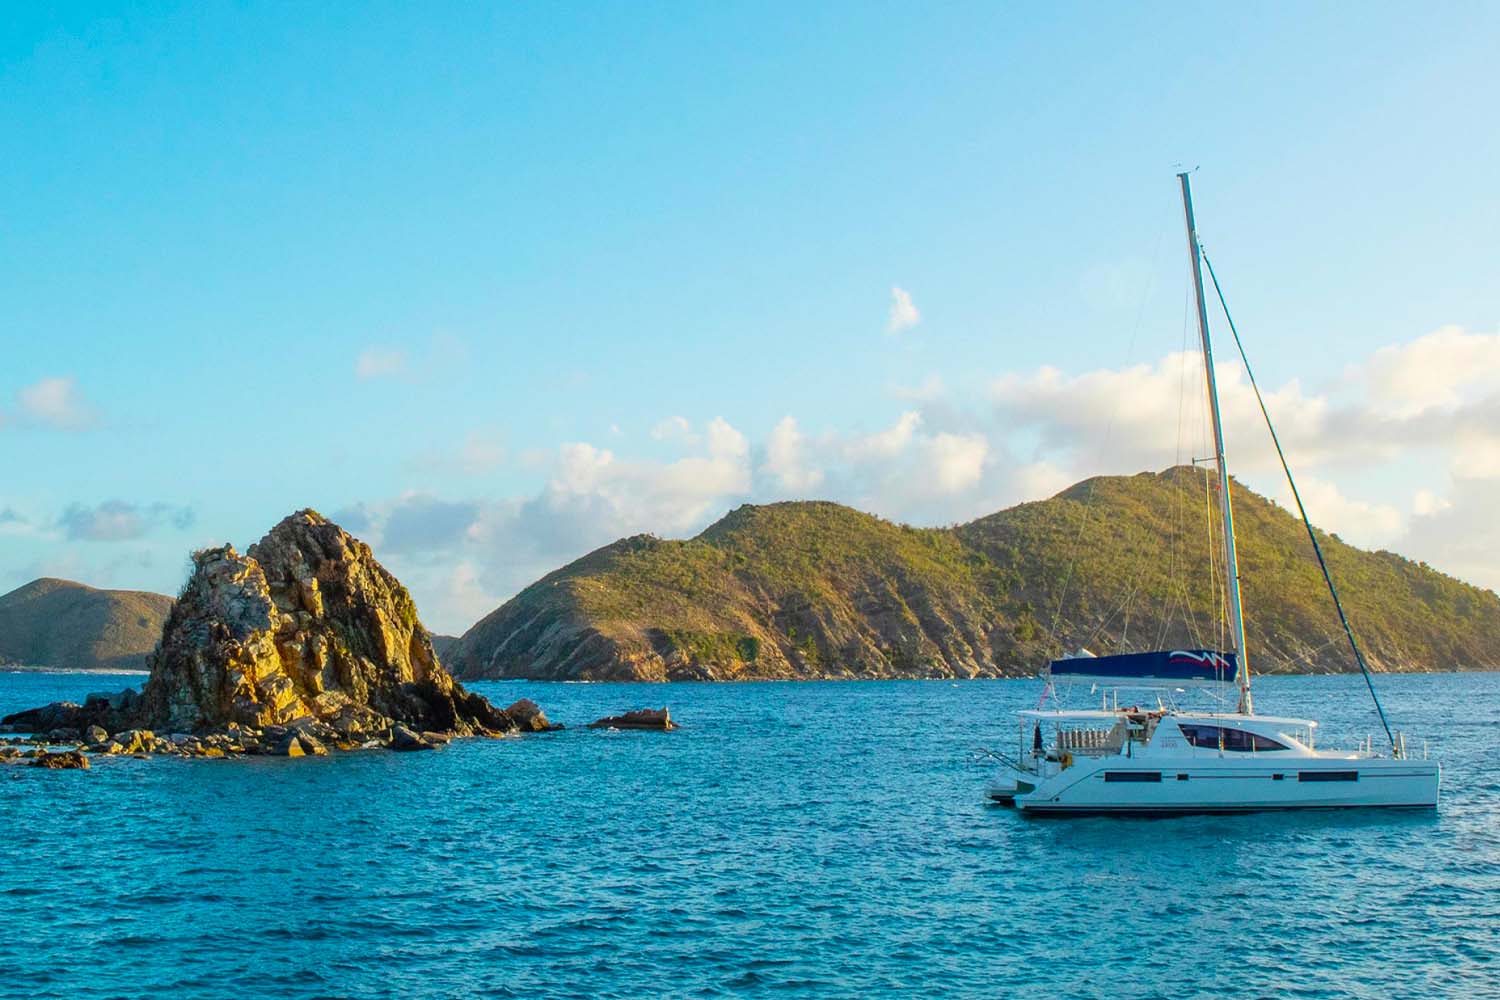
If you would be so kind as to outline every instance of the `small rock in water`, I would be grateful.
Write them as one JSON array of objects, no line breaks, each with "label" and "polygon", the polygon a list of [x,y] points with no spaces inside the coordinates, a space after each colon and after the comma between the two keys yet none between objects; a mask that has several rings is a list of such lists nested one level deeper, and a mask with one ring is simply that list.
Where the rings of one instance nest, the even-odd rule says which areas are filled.
[{"label": "small rock in water", "polygon": [[90,764],[87,757],[82,753],[76,750],[51,753],[43,752],[33,759],[31,766],[52,769],[90,769]]},{"label": "small rock in water", "polygon": [[296,757],[326,755],[328,751],[324,745],[314,737],[306,733],[293,730],[286,733],[272,746],[272,753],[279,756]]},{"label": "small rock in water", "polygon": [[664,707],[660,710],[644,709],[627,712],[622,715],[602,718],[589,724],[589,729],[604,728],[656,730],[667,731],[677,728],[672,720],[668,709]]},{"label": "small rock in water", "polygon": [[95,744],[102,744],[109,740],[109,733],[103,727],[96,725],[91,725],[86,730],[84,736],[88,743]]},{"label": "small rock in water", "polygon": [[529,699],[521,699],[505,710],[505,714],[515,721],[522,732],[538,732],[563,729],[563,725],[551,723],[537,704]]}]

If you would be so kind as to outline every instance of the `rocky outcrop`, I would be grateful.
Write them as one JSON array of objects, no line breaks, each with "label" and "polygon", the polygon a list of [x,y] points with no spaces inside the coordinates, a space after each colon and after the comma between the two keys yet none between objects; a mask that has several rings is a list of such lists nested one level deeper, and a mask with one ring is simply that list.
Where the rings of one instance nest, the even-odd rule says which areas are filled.
[{"label": "rocky outcrop", "polygon": [[2,720],[13,731],[71,730],[98,745],[101,731],[125,752],[159,752],[157,732],[183,735],[167,742],[168,750],[191,746],[193,734],[232,737],[239,742],[214,746],[294,756],[318,756],[329,744],[344,747],[409,743],[408,733],[434,747],[452,736],[501,735],[519,731],[519,721],[461,686],[441,667],[407,590],[374,559],[369,547],[310,509],[289,516],[243,555],[228,545],[195,553],[192,573],[168,619],[150,663],[150,676],[141,692],[92,696],[81,706],[61,702]]},{"label": "rocky outcrop", "polygon": [[671,718],[668,708],[660,709],[643,709],[626,712],[622,715],[602,718],[589,724],[587,728],[594,729],[610,728],[617,729],[651,730],[668,731],[677,728]]}]

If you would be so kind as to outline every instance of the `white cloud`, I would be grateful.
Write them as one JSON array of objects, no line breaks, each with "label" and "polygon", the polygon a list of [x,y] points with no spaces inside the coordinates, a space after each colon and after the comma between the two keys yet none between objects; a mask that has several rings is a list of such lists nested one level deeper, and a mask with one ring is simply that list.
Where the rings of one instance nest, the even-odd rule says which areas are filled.
[{"label": "white cloud", "polygon": [[919,403],[933,403],[946,396],[947,390],[943,380],[938,374],[928,374],[917,385],[897,385],[892,388],[892,394],[898,399]]},{"label": "white cloud", "polygon": [[1439,513],[1452,507],[1452,502],[1428,489],[1423,488],[1418,490],[1413,498],[1412,508],[1413,514],[1419,517],[1428,516]]},{"label": "white cloud", "polygon": [[653,440],[691,442],[695,440],[691,423],[684,416],[674,415],[660,421],[651,428],[650,435]]},{"label": "white cloud", "polygon": [[1467,391],[1493,392],[1500,388],[1500,334],[1476,334],[1448,325],[1405,344],[1390,346],[1378,350],[1360,373],[1368,382],[1372,402],[1391,406],[1401,416],[1410,416],[1431,408],[1455,407],[1465,401]]},{"label": "white cloud", "polygon": [[1050,462],[1044,461],[1036,461],[1017,467],[1015,474],[1015,490],[1021,500],[1036,500],[1052,497],[1074,484],[1079,477]]},{"label": "white cloud", "polygon": [[[423,612],[448,631],[459,630],[501,599],[568,561],[625,535],[648,532],[667,537],[689,537],[739,503],[820,496],[918,525],[965,521],[1019,502],[1048,497],[1089,475],[1155,470],[1208,453],[1198,356],[1171,355],[1154,364],[1074,372],[1046,368],[1001,376],[991,385],[990,407],[973,406],[938,391],[873,432],[827,430],[811,436],[792,414],[781,417],[753,442],[722,418],[696,423],[681,415],[665,419],[651,436],[673,456],[651,460],[588,442],[572,442],[550,451],[522,451],[517,469],[534,469],[540,484],[529,496],[453,501],[409,495],[371,508],[372,545],[385,535],[398,573],[413,573]],[[1489,390],[1474,339],[1460,330],[1378,352],[1344,379],[1315,392],[1294,381],[1264,388],[1315,523],[1355,544],[1391,548],[1485,586],[1500,580],[1500,402],[1500,393]],[[1250,389],[1241,372],[1226,364],[1219,369],[1232,469],[1246,484],[1291,506]],[[1439,385],[1395,378],[1392,358],[1407,349],[1462,387],[1455,395]]]},{"label": "white cloud", "polygon": [[982,477],[984,463],[989,453],[989,443],[984,436],[977,434],[966,435],[938,433],[926,445],[925,463],[930,475],[929,481],[936,492],[950,494],[959,493],[978,484]]},{"label": "white cloud", "polygon": [[180,531],[192,527],[196,519],[194,511],[189,507],[172,505],[162,502],[140,505],[118,500],[108,500],[93,506],[72,504],[58,517],[58,524],[68,540],[115,542],[139,539],[159,528],[169,526]]},{"label": "white cloud", "polygon": [[749,449],[748,442],[744,435],[721,418],[716,416],[708,425],[708,449],[712,456],[734,459],[743,459],[748,455]]},{"label": "white cloud", "polygon": [[[1394,506],[1354,499],[1347,496],[1333,483],[1308,475],[1298,476],[1299,491],[1310,520],[1316,525],[1337,532],[1344,541],[1364,548],[1379,548],[1389,544],[1405,530],[1406,520],[1401,511]],[[1295,503],[1289,487],[1283,486],[1275,499],[1287,510],[1295,512]]]},{"label": "white cloud", "polygon": [[858,462],[893,457],[903,452],[911,442],[922,421],[921,411],[911,410],[902,414],[891,428],[873,434],[853,437],[842,448],[846,460]]},{"label": "white cloud", "polygon": [[921,321],[921,314],[915,305],[909,292],[898,286],[891,287],[891,302],[888,315],[887,332],[893,334],[917,326]]},{"label": "white cloud", "polygon": [[48,377],[19,390],[16,397],[19,414],[25,423],[62,430],[81,430],[93,425],[97,415],[78,389],[73,377]]},{"label": "white cloud", "polygon": [[1500,482],[1484,479],[1461,479],[1453,481],[1450,494],[1428,510],[1413,517],[1407,532],[1393,543],[1392,549],[1412,558],[1423,560],[1452,575],[1500,593],[1500,519],[1493,514],[1500,506]]},{"label": "white cloud", "polygon": [[822,483],[824,476],[822,469],[810,464],[807,452],[807,443],[794,417],[788,415],[780,420],[773,428],[767,440],[764,470],[774,477],[779,488],[785,491],[796,493],[815,488]]},{"label": "white cloud", "polygon": [[403,374],[407,366],[407,356],[403,351],[379,347],[370,347],[359,353],[355,363],[355,373],[358,379],[365,380],[397,376]]},{"label": "white cloud", "polygon": [[[1137,365],[1122,369],[1101,369],[1074,375],[1047,366],[1028,374],[1008,373],[992,382],[992,397],[1003,419],[1012,426],[1036,430],[1049,452],[1089,456],[1091,472],[1133,472],[1212,455],[1200,354],[1188,352],[1170,354],[1155,365]],[[1306,464],[1338,455],[1351,460],[1359,453],[1386,447],[1374,436],[1340,440],[1329,431],[1337,416],[1326,397],[1306,395],[1295,379],[1279,388],[1263,391],[1283,444],[1295,464]],[[1231,463],[1237,472],[1271,470],[1279,467],[1250,385],[1237,365],[1220,361],[1215,368]]]}]

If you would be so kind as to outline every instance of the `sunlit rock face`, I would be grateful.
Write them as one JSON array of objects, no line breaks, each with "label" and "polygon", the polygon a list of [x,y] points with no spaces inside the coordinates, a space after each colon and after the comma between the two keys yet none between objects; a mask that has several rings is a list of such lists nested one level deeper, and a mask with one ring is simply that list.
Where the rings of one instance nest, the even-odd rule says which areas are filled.
[{"label": "sunlit rock face", "polygon": [[286,518],[243,555],[228,545],[195,553],[193,572],[166,624],[160,645],[150,660],[151,675],[141,695],[140,722],[168,731],[200,731],[235,724],[258,728],[307,720],[324,723],[349,736],[373,734],[399,722],[421,731],[464,734],[513,732],[515,723],[481,697],[467,692],[441,667],[407,590],[375,560],[368,546],[312,510],[303,510]]}]

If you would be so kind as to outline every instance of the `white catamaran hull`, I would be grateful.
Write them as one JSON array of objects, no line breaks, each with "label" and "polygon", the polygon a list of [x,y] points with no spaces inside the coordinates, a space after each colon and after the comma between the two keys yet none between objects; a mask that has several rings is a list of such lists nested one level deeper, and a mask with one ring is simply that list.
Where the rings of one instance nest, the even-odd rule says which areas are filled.
[{"label": "white catamaran hull", "polygon": [[1271,759],[1202,758],[1174,762],[1117,756],[1079,761],[1040,782],[1032,775],[1029,782],[1008,768],[991,789],[997,801],[1013,800],[1016,808],[1031,815],[1216,813],[1295,809],[1391,807],[1435,808],[1439,795],[1440,773],[1437,762],[1360,756],[1307,757],[1289,754],[1282,760]]}]

